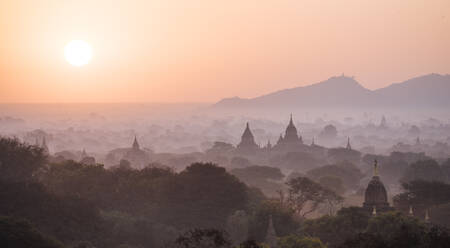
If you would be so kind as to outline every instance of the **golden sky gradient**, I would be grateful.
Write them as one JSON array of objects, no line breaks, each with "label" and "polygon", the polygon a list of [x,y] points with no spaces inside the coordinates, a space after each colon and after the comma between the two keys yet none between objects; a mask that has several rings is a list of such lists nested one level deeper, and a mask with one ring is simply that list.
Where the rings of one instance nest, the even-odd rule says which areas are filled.
[{"label": "golden sky gradient", "polygon": [[[0,0],[0,102],[211,102],[230,96],[253,97],[280,89],[314,83],[342,73],[353,76],[366,87],[373,89],[431,72],[450,73],[450,0],[347,0],[239,1],[191,0],[179,1],[161,0],[157,1],[69,0]],[[94,54],[90,63],[82,67],[72,67],[64,58],[64,47],[70,40],[84,40],[92,45]]]}]

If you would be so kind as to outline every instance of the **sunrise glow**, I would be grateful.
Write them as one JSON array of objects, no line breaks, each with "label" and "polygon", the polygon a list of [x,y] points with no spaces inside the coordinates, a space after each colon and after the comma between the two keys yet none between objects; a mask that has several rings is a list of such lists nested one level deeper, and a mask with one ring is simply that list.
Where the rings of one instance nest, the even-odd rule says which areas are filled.
[{"label": "sunrise glow", "polygon": [[82,40],[73,40],[66,45],[64,49],[64,54],[66,59],[71,65],[76,66],[82,66],[88,64],[92,57],[92,49],[90,45],[86,42]]}]

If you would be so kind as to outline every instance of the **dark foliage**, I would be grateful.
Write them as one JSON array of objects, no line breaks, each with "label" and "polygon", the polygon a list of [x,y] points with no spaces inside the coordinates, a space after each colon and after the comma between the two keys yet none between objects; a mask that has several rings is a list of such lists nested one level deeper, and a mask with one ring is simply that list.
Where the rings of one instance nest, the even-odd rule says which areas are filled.
[{"label": "dark foliage", "polygon": [[250,217],[249,238],[260,242],[264,241],[267,230],[269,220],[269,216],[272,216],[274,228],[275,228],[278,236],[285,236],[293,233],[300,227],[300,223],[295,220],[294,212],[286,206],[282,205],[279,201],[275,200],[267,200],[258,205],[258,206],[255,210]]},{"label": "dark foliage", "polygon": [[20,142],[16,139],[0,138],[0,180],[6,182],[18,182],[31,181],[39,169],[43,167],[45,161],[45,157],[41,148],[25,144]]},{"label": "dark foliage", "polygon": [[357,207],[352,207],[348,208],[343,208],[339,210],[336,216],[328,216],[328,215],[315,219],[305,221],[301,227],[300,233],[306,236],[317,237],[325,243],[329,244],[329,247],[335,247],[346,240],[352,238],[356,234],[364,231],[368,224],[370,216],[364,209]]},{"label": "dark foliage", "polygon": [[230,247],[231,243],[228,239],[226,234],[222,231],[214,229],[194,229],[188,231],[180,236],[175,240],[175,247],[186,248],[221,248]]},{"label": "dark foliage", "polygon": [[286,202],[291,209],[297,214],[303,217],[311,213],[317,209],[320,204],[336,203],[342,201],[342,198],[333,191],[328,189],[306,177],[298,177],[293,179],[286,183],[288,187],[288,193],[287,197]]},{"label": "dark foliage", "polygon": [[320,181],[320,177],[332,176],[341,179],[347,189],[356,189],[360,180],[363,178],[363,174],[357,167],[352,164],[348,162],[343,162],[336,164],[332,165],[328,165],[313,169],[307,172],[307,176],[311,178],[316,181]]},{"label": "dark foliage", "polygon": [[410,205],[413,209],[415,217],[423,219],[425,215],[425,210],[428,210],[432,222],[447,226],[450,226],[450,215],[448,210],[450,209],[450,184],[434,181],[433,182],[420,180],[416,180],[401,184],[404,192],[399,194],[394,197],[394,206],[399,210],[406,214],[409,210]]},{"label": "dark foliage", "polygon": [[279,181],[284,178],[284,176],[279,168],[277,168],[266,166],[248,166],[250,167],[231,169],[230,173],[249,186],[256,187],[260,188],[265,194],[269,196],[273,196],[277,194],[277,190],[281,190],[282,184],[273,181]]},{"label": "dark foliage", "polygon": [[81,199],[70,196],[58,196],[48,193],[42,185],[38,183],[8,183],[0,182],[0,197],[2,200],[0,203],[0,215],[17,216],[31,221],[40,230],[55,237],[64,242],[71,242],[75,240],[95,240],[105,227],[99,215],[98,209],[91,204]]},{"label": "dark foliage", "polygon": [[27,221],[22,219],[18,219],[10,217],[0,216],[0,247],[10,248],[61,248],[64,246],[54,239],[43,234],[37,230]]},{"label": "dark foliage", "polygon": [[402,182],[407,182],[417,180],[431,181],[435,181],[446,182],[447,180],[447,176],[446,174],[435,160],[430,159],[428,160],[421,160],[411,164],[407,169],[401,179]]},{"label": "dark foliage", "polygon": [[252,240],[248,240],[244,242],[239,245],[238,248],[264,248],[256,242],[257,241]]},{"label": "dark foliage", "polygon": [[432,227],[418,233],[416,232],[411,232],[410,228],[406,225],[401,225],[400,228],[393,233],[388,238],[382,235],[375,233],[361,233],[343,243],[340,247],[345,248],[425,248],[429,247],[436,248],[447,248],[450,241],[450,237],[447,231],[438,227]]}]

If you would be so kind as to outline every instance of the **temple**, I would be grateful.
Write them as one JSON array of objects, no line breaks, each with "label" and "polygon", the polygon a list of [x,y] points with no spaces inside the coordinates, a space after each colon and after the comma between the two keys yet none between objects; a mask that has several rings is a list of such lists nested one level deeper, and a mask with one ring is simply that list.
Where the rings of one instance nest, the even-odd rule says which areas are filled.
[{"label": "temple", "polygon": [[135,135],[134,140],[132,145],[132,149],[136,150],[140,150],[140,148],[139,144],[137,140],[137,138]]},{"label": "temple", "polygon": [[127,160],[136,167],[139,168],[144,168],[149,162],[149,158],[148,154],[144,151],[140,149],[140,146],[137,140],[137,138],[135,135],[131,148],[125,154],[123,158],[123,159]]},{"label": "temple", "polygon": [[[276,144],[272,145],[270,139],[265,146],[261,147],[256,143],[248,122],[242,135],[240,143],[236,147],[236,152],[241,155],[255,155],[263,152],[265,153],[270,152],[279,153],[307,151],[311,150],[310,146],[304,144],[302,138],[299,134],[293,120],[292,116],[291,114],[290,119],[283,136],[283,134],[280,135]],[[313,145],[311,147],[317,147],[319,146]]]},{"label": "temple", "polygon": [[254,137],[250,129],[249,124],[247,121],[246,126],[246,127],[243,134],[242,134],[240,143],[237,146],[237,148],[238,152],[245,153],[253,153],[257,151],[260,148],[256,143],[254,139]]},{"label": "temple", "polygon": [[288,126],[286,127],[284,138],[281,133],[277,143],[273,148],[276,150],[281,151],[279,150],[288,151],[296,151],[303,150],[301,149],[305,146],[303,143],[302,137],[298,135],[297,129],[294,124],[293,121],[292,114],[291,114]]},{"label": "temple", "polygon": [[363,206],[366,210],[376,214],[378,212],[384,212],[393,210],[393,208],[389,206],[387,192],[384,185],[380,179],[378,172],[378,164],[376,159],[374,162],[374,174],[366,189],[365,194],[365,198]]}]

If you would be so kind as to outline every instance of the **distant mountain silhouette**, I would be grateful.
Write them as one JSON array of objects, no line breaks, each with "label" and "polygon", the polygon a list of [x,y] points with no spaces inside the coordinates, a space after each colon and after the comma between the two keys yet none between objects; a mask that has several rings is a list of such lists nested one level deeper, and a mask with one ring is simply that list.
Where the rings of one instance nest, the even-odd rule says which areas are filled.
[{"label": "distant mountain silhouette", "polygon": [[417,107],[441,107],[446,108],[450,107],[450,75],[430,74],[424,76],[416,77],[400,83],[396,83],[384,88],[379,89],[375,91],[378,99],[387,105]]},{"label": "distant mountain silhouette", "polygon": [[256,108],[260,107],[267,108],[291,107],[300,108],[350,108],[361,107],[365,108],[392,107],[413,107],[420,108],[435,107],[444,108],[450,106],[450,75],[430,74],[423,76],[411,79],[401,83],[393,84],[387,87],[375,90],[366,89],[351,77],[341,76],[337,77],[333,77],[325,81],[307,86],[281,90],[265,95],[249,99],[244,99],[237,97],[224,99],[216,103],[213,107],[222,108]]}]

